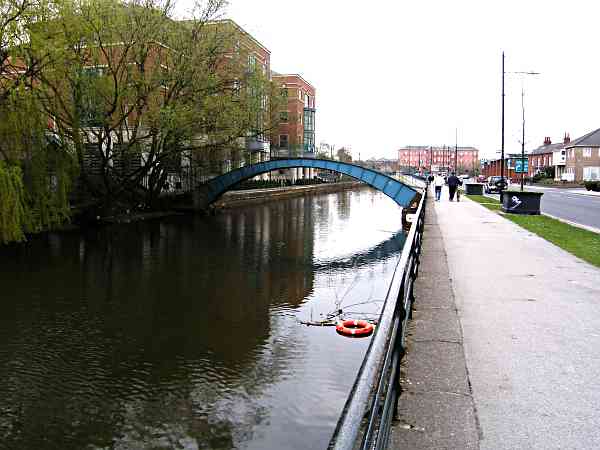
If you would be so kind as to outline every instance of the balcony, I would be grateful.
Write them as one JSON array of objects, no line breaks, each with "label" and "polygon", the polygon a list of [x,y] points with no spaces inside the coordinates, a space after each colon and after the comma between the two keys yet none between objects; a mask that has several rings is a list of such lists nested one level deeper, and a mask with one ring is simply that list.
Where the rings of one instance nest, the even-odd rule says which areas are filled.
[{"label": "balcony", "polygon": [[309,157],[314,157],[315,150],[316,150],[314,145],[312,144],[304,144],[303,146],[303,150],[305,154],[311,154],[313,155]]},{"label": "balcony", "polygon": [[258,138],[254,137],[246,138],[246,147],[248,151],[253,152],[270,152],[270,144],[268,141],[264,141]]},{"label": "balcony", "polygon": [[271,159],[296,158],[315,158],[315,152],[308,149],[304,146],[299,148],[271,148]]}]

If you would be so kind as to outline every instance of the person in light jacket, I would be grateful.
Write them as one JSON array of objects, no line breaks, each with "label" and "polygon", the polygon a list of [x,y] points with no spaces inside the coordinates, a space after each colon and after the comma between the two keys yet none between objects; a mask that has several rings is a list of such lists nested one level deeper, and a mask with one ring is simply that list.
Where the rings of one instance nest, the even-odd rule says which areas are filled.
[{"label": "person in light jacket", "polygon": [[442,188],[445,182],[444,178],[439,174],[436,174],[435,177],[434,181],[435,195],[435,201],[440,201]]}]

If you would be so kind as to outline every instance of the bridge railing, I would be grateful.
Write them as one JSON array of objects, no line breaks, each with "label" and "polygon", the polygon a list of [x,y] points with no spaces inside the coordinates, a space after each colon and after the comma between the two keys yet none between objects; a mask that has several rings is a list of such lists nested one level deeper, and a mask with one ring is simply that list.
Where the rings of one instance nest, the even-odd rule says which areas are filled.
[{"label": "bridge railing", "polygon": [[404,174],[399,174],[394,177],[404,183],[412,187],[415,187],[421,189],[426,189],[427,185],[427,181],[426,178],[412,175]]},{"label": "bridge railing", "polygon": [[425,189],[416,212],[412,217],[412,224],[389,288],[377,327],[339,421],[328,448],[337,450],[374,449],[386,449],[392,421],[397,412],[400,389],[399,380],[400,362],[404,353],[407,322],[411,314],[413,299],[413,285],[418,273],[424,226],[425,206],[427,193]]}]

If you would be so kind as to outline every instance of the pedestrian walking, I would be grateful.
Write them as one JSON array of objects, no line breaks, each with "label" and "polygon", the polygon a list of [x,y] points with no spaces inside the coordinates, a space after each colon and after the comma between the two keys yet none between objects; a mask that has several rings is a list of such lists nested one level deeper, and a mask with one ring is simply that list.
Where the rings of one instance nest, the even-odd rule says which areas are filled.
[{"label": "pedestrian walking", "polygon": [[[448,178],[447,182],[449,187],[449,199],[450,201],[454,201],[454,196],[457,192],[458,186],[462,185],[462,181],[456,176],[454,172],[452,172],[452,173]],[[459,199],[459,195],[457,195],[457,201],[461,201]]]},{"label": "pedestrian walking", "polygon": [[435,201],[440,201],[442,188],[444,184],[444,179],[440,174],[436,174],[433,181],[435,190]]}]

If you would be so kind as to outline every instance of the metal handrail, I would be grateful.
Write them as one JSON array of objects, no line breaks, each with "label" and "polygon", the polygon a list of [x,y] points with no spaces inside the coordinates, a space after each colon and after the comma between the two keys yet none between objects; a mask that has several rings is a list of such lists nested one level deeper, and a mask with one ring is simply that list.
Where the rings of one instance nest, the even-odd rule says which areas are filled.
[{"label": "metal handrail", "polygon": [[328,447],[335,450],[374,449],[386,448],[391,427],[392,417],[396,415],[399,392],[399,367],[404,351],[406,324],[411,314],[413,298],[413,283],[417,276],[423,235],[425,206],[428,191],[424,190],[400,258],[394,272],[379,319],[377,327],[335,430]]}]

